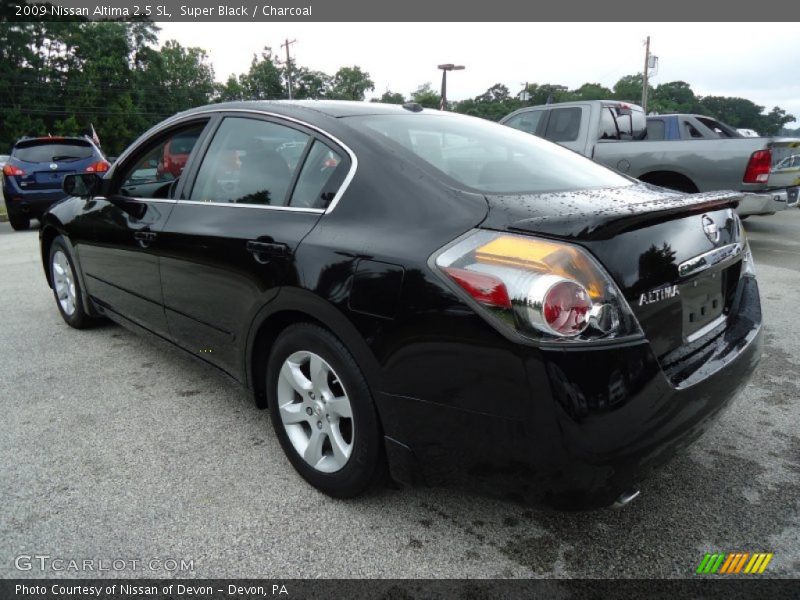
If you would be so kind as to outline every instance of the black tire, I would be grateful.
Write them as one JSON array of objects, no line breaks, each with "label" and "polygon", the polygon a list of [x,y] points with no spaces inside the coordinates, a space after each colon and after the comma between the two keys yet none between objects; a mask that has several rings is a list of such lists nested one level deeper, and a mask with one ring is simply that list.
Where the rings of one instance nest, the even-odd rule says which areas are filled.
[{"label": "black tire", "polygon": [[[359,495],[380,479],[385,467],[383,444],[378,419],[369,387],[363,374],[351,354],[337,337],[322,327],[309,323],[300,323],[287,327],[280,335],[273,346],[268,361],[266,377],[266,387],[273,427],[283,449],[293,466],[306,481],[321,491],[333,497],[348,498]],[[290,440],[280,415],[278,396],[278,379],[285,360],[294,353],[300,351],[310,352],[317,355],[330,365],[341,383],[349,400],[352,411],[352,450],[346,463],[340,470],[328,473],[318,470],[304,460]]]},{"label": "black tire", "polygon": [[[48,267],[51,279],[54,296],[58,310],[65,322],[72,327],[76,329],[84,329],[94,324],[95,320],[85,312],[82,300],[82,291],[73,261],[72,257],[62,236],[58,236],[52,240],[50,248]],[[71,272],[71,277],[74,284],[74,290],[75,300],[73,304],[74,308],[73,312],[69,314],[62,305],[56,287],[56,275],[54,271],[54,258],[57,252],[61,252],[66,258],[67,263]]]},{"label": "black tire", "polygon": [[26,216],[16,215],[9,213],[9,222],[11,226],[15,231],[19,231],[28,230],[30,226],[30,218]]}]

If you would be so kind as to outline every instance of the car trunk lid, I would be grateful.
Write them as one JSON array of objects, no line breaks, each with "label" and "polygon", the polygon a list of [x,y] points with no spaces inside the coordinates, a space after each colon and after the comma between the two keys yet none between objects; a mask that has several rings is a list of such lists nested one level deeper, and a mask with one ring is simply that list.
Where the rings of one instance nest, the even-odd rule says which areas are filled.
[{"label": "car trunk lid", "polygon": [[731,304],[740,273],[743,235],[734,211],[739,195],[724,192],[686,195],[644,185],[567,193],[487,197],[491,211],[481,227],[533,234],[577,243],[587,249],[601,262],[620,288],[658,356],[662,356],[683,345],[723,328],[727,310]]}]

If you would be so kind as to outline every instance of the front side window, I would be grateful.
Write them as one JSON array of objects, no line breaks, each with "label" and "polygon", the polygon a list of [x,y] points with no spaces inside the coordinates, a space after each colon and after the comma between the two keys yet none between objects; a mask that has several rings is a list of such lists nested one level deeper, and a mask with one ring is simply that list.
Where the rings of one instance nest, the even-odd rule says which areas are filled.
[{"label": "front side window", "polygon": [[311,137],[300,131],[268,121],[243,117],[226,117],[216,132],[200,167],[190,197],[194,201],[206,202],[285,206],[294,173]]},{"label": "front side window", "polygon": [[412,115],[395,114],[346,117],[348,124],[379,141],[392,154],[404,154],[411,160],[423,160],[457,184],[486,193],[531,193],[629,186],[631,182],[613,171],[567,149],[521,131],[482,119],[447,113],[424,113]]},{"label": "front side window", "polygon": [[544,112],[540,110],[534,111],[527,111],[519,114],[513,117],[504,123],[506,125],[527,133],[536,134],[539,123]]},{"label": "front side window", "polygon": [[135,158],[132,166],[123,168],[124,173],[121,178],[121,193],[126,196],[143,198],[152,197],[166,197],[166,191],[182,174],[191,153],[205,127],[205,123],[190,126],[172,133],[144,150],[144,153]]}]

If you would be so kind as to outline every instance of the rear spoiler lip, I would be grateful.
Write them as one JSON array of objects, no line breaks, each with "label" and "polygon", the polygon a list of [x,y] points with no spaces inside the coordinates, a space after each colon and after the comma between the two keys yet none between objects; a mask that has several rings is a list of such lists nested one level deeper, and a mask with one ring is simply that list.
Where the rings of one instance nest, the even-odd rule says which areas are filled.
[{"label": "rear spoiler lip", "polygon": [[630,205],[627,210],[603,211],[589,215],[569,213],[518,220],[508,225],[508,231],[540,234],[561,238],[570,238],[578,240],[592,241],[609,239],[628,230],[635,229],[646,223],[653,224],[670,220],[678,216],[685,216],[717,210],[727,207],[736,208],[743,197],[742,192],[727,192],[723,191],[681,195],[673,198],[670,202],[660,200]]}]

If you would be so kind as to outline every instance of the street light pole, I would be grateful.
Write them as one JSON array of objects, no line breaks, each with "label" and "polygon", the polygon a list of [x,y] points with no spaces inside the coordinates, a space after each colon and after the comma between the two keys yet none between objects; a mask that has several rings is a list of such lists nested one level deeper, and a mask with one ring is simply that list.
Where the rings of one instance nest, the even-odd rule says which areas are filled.
[{"label": "street light pole", "polygon": [[643,75],[642,105],[644,114],[647,115],[648,89],[648,76],[650,57],[650,36],[647,36],[646,41],[646,48]]},{"label": "street light pole", "polygon": [[466,66],[449,63],[447,64],[441,64],[437,66],[442,72],[441,97],[439,109],[442,110],[447,110],[446,82],[447,80],[447,71],[464,70]]}]

